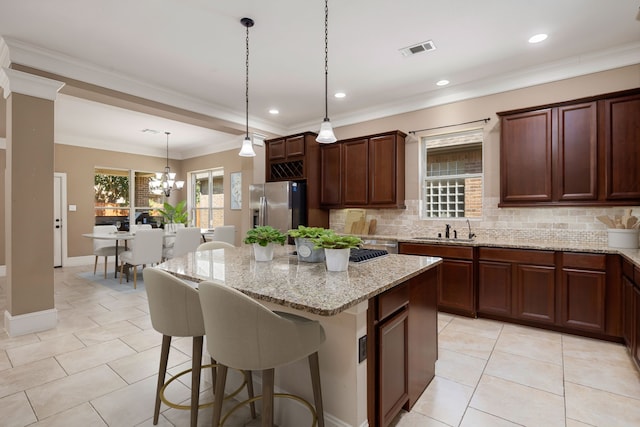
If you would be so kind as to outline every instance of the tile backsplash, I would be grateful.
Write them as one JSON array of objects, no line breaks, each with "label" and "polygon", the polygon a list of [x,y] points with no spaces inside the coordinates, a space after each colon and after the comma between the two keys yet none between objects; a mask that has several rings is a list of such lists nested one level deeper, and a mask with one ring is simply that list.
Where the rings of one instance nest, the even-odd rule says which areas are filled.
[{"label": "tile backsplash", "polygon": [[[472,231],[481,240],[507,240],[550,241],[583,244],[607,244],[607,227],[595,218],[600,215],[623,215],[624,209],[633,208],[635,216],[640,216],[640,208],[631,206],[627,207],[551,207],[529,208],[498,208],[499,198],[484,198],[483,214],[482,219],[470,219]],[[436,237],[438,233],[444,234],[445,224],[450,224],[458,233],[459,237],[467,237],[468,229],[466,219],[421,219],[419,212],[420,200],[406,200],[407,209],[403,210],[391,209],[367,209],[367,219],[377,218],[377,235],[390,236],[431,236]],[[345,209],[330,211],[330,227],[339,232],[344,231]]]}]

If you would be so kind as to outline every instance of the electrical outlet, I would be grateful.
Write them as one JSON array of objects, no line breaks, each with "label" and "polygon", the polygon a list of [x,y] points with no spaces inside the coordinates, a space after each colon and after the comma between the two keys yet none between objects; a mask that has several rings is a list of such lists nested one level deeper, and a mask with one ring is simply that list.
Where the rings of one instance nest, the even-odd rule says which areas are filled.
[{"label": "electrical outlet", "polygon": [[365,335],[358,339],[358,362],[360,363],[367,359],[367,336]]}]

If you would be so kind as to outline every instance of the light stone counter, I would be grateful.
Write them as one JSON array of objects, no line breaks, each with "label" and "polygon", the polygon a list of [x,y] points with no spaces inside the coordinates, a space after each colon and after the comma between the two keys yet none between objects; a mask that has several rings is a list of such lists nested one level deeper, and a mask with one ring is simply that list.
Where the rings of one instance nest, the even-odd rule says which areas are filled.
[{"label": "light stone counter", "polygon": [[248,244],[235,249],[222,249],[192,253],[166,261],[157,267],[189,281],[218,280],[256,299],[324,316],[335,315],[375,296],[433,267],[441,262],[440,258],[391,254],[359,263],[349,262],[348,272],[327,272],[324,262],[318,263],[299,262],[294,254],[295,246],[277,246],[273,262],[256,262],[253,258],[252,249]]}]

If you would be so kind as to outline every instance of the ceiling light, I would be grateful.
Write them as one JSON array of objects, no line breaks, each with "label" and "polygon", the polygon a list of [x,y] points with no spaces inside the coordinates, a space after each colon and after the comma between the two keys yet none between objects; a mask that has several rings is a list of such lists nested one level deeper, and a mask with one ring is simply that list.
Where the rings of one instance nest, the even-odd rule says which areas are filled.
[{"label": "ceiling light", "polygon": [[249,103],[249,28],[254,25],[254,21],[251,19],[246,17],[241,19],[242,25],[246,27],[246,63],[245,61],[246,69],[245,92],[246,114],[246,135],[243,141],[239,156],[246,157],[255,157],[256,154],[253,148],[251,139],[249,135],[248,115]]},{"label": "ceiling light", "polygon": [[449,84],[450,83],[449,80],[443,79],[444,80],[440,80],[437,82],[436,83],[437,86],[445,86]]},{"label": "ceiling light", "polygon": [[275,115],[279,114],[279,110],[277,109],[271,109],[270,108],[269,113]]},{"label": "ceiling light", "polygon": [[165,132],[167,137],[166,150],[166,166],[163,172],[157,172],[154,177],[151,178],[149,182],[149,187],[151,194],[160,195],[164,194],[166,197],[170,197],[171,191],[174,187],[178,190],[182,189],[184,185],[184,181],[175,181],[176,173],[171,173],[169,165],[169,138],[170,132]]},{"label": "ceiling light", "polygon": [[336,92],[334,95],[335,98],[344,98],[346,97],[346,93],[342,92]]},{"label": "ceiling light", "polygon": [[328,0],[325,0],[325,116],[320,128],[320,131],[316,139],[317,142],[322,143],[335,143],[337,140],[333,131],[331,123],[328,116]]},{"label": "ceiling light", "polygon": [[528,42],[533,44],[541,42],[547,39],[547,34],[540,33],[542,34],[537,34],[529,38]]}]

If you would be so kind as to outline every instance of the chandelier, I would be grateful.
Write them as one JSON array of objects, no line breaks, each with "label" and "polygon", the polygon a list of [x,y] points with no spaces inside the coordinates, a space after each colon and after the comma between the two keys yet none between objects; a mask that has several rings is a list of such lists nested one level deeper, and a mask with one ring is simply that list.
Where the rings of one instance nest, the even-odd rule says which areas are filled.
[{"label": "chandelier", "polygon": [[151,193],[155,195],[160,195],[164,194],[166,197],[170,197],[172,188],[180,190],[184,187],[184,181],[175,181],[176,173],[170,172],[169,161],[169,138],[170,132],[164,132],[167,136],[166,153],[166,165],[163,172],[156,172],[149,182],[149,188]]}]

